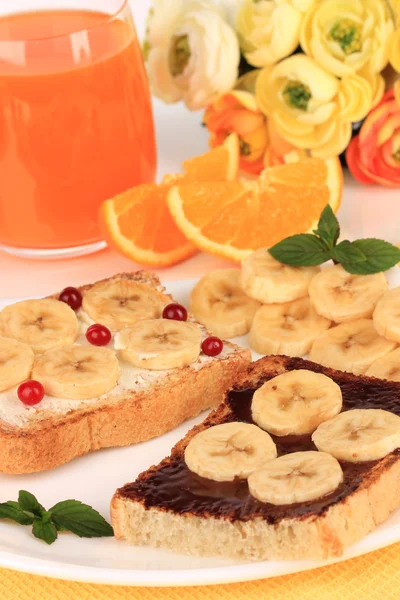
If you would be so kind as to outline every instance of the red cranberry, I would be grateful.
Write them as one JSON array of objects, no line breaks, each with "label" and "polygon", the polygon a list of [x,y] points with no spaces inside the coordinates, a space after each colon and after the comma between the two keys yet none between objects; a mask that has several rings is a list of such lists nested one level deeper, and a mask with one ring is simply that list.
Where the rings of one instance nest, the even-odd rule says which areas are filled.
[{"label": "red cranberry", "polygon": [[21,384],[20,384],[17,390],[17,394],[20,401],[29,406],[35,405],[41,402],[45,394],[44,386],[39,382],[35,380],[29,380]]},{"label": "red cranberry", "polygon": [[71,309],[76,310],[80,308],[82,304],[82,296],[79,290],[73,287],[67,287],[59,294],[59,300],[69,305]]},{"label": "red cranberry", "polygon": [[171,303],[171,304],[166,305],[161,316],[165,319],[175,320],[182,321],[186,321],[188,315],[187,311],[185,307],[177,303]]},{"label": "red cranberry", "polygon": [[112,340],[112,335],[110,331],[106,326],[99,324],[93,324],[87,329],[86,333],[86,337],[89,343],[96,346],[105,346]]},{"label": "red cranberry", "polygon": [[205,339],[202,343],[201,348],[204,353],[209,356],[217,356],[222,352],[223,348],[223,343],[221,339],[214,336],[212,336]]}]

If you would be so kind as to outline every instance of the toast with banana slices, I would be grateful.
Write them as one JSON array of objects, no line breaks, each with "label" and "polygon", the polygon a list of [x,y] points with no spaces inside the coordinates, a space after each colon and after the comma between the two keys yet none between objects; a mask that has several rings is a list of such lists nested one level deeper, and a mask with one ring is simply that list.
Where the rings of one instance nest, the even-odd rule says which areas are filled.
[{"label": "toast with banana slices", "polygon": [[224,402],[199,425],[195,427],[173,448],[170,456],[140,475],[134,483],[130,483],[116,491],[110,506],[115,535],[131,544],[166,547],[181,553],[203,556],[212,555],[245,560],[321,559],[340,556],[346,547],[368,534],[400,504],[400,384],[334,370],[303,359],[271,355],[253,363],[227,394]]},{"label": "toast with banana slices", "polygon": [[[202,341],[209,333],[189,315],[187,322],[162,318],[163,309],[173,302],[156,276],[144,271],[122,274],[72,290],[70,302],[60,301],[60,294],[40,300],[26,300],[6,307],[0,313],[0,472],[14,474],[37,472],[54,468],[85,454],[102,448],[129,445],[161,435],[204,410],[216,406],[222,401],[224,393],[250,362],[250,352],[226,341],[221,353],[216,356],[205,355],[201,348]],[[37,380],[43,397],[38,401],[21,384],[27,380]],[[88,332],[92,324],[102,324],[101,331]]]}]

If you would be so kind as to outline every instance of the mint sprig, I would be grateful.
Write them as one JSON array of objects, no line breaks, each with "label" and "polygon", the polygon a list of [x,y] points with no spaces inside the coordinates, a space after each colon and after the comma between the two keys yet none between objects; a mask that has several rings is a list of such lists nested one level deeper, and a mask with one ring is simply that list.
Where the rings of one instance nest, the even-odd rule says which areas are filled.
[{"label": "mint sprig", "polygon": [[352,242],[344,240],[339,243],[340,229],[339,222],[328,204],[321,214],[317,229],[313,233],[293,235],[281,241],[269,249],[270,254],[279,262],[293,266],[304,267],[317,266],[331,259],[336,263],[340,263],[347,272],[354,274],[365,275],[386,271],[400,262],[400,249],[393,245],[383,240],[372,238],[356,240]]},{"label": "mint sprig", "polygon": [[113,535],[113,530],[111,526],[98,512],[88,505],[76,500],[67,500],[58,503],[48,510],[39,503],[34,495],[22,489],[19,493],[18,502],[10,501],[0,504],[0,519],[10,519],[22,525],[32,525],[32,534],[50,545],[55,542],[60,531],[69,531],[80,537],[104,537]]}]

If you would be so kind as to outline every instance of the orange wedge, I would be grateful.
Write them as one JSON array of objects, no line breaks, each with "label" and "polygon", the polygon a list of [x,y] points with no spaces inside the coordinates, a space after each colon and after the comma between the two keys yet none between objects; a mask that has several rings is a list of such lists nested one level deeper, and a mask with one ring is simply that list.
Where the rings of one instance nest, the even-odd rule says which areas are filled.
[{"label": "orange wedge", "polygon": [[242,260],[251,252],[262,247],[270,247],[286,237],[297,233],[306,232],[314,228],[325,205],[329,203],[336,213],[341,201],[343,181],[341,165],[337,158],[324,160],[317,158],[308,158],[297,162],[265,169],[257,180],[193,183],[178,182],[168,193],[168,204],[172,215],[181,232],[198,248],[207,252],[236,261]]},{"label": "orange wedge", "polygon": [[231,181],[236,179],[238,174],[240,153],[239,152],[239,140],[237,135],[233,133],[226,138],[222,145],[214,148],[202,155],[183,161],[183,167],[185,174],[185,180],[196,181]]},{"label": "orange wedge", "polygon": [[237,178],[239,159],[239,147],[237,135],[233,134],[226,139],[223,145],[211,150],[205,154],[188,160],[183,163],[186,174],[167,176],[162,184],[145,184],[130,189],[106,201],[101,205],[99,218],[102,235],[109,245],[135,262],[153,267],[164,267],[173,265],[193,255],[197,250],[176,225],[169,211],[166,198],[172,186],[177,182],[207,181],[211,179],[215,181],[225,181]]}]

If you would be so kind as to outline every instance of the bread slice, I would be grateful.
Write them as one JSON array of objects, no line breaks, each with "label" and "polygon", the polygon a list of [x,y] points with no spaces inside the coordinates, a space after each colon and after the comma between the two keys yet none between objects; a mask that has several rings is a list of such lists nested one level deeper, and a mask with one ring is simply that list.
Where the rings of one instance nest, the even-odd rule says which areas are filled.
[{"label": "bread slice", "polygon": [[[270,356],[253,363],[237,385],[229,392],[223,404],[208,416],[203,423],[193,428],[172,450],[172,455],[139,476],[136,481],[117,490],[111,502],[112,521],[116,537],[125,539],[131,544],[167,547],[178,552],[203,556],[212,555],[244,560],[321,559],[340,556],[345,548],[370,532],[400,505],[400,451],[396,450],[381,460],[359,464],[342,463],[344,481],[336,491],[320,499],[304,503],[279,507],[259,502],[248,493],[247,482],[219,483],[200,478],[189,471],[184,462],[184,451],[191,438],[200,431],[217,424],[235,421],[251,422],[251,399],[255,389],[274,376],[295,369],[307,369],[330,376],[342,389],[344,410],[355,408],[383,408],[400,415],[400,384],[336,371],[302,359],[279,356]],[[309,436],[293,436],[285,438],[275,438],[279,453],[310,449],[315,449]]]},{"label": "bread slice", "polygon": [[[18,399],[15,390],[0,394],[0,472],[14,474],[37,472],[54,468],[89,452],[103,448],[129,445],[151,439],[168,431],[205,410],[217,406],[223,399],[224,393],[250,362],[250,352],[226,341],[223,352],[214,358],[201,355],[197,362],[187,367],[165,371],[151,371],[132,368],[132,388],[113,391],[97,399],[78,401],[46,398],[35,407],[27,408]],[[127,279],[142,283],[156,290],[166,305],[173,300],[155,275],[144,271],[114,275],[111,279]],[[93,284],[79,288],[83,295]]]}]

